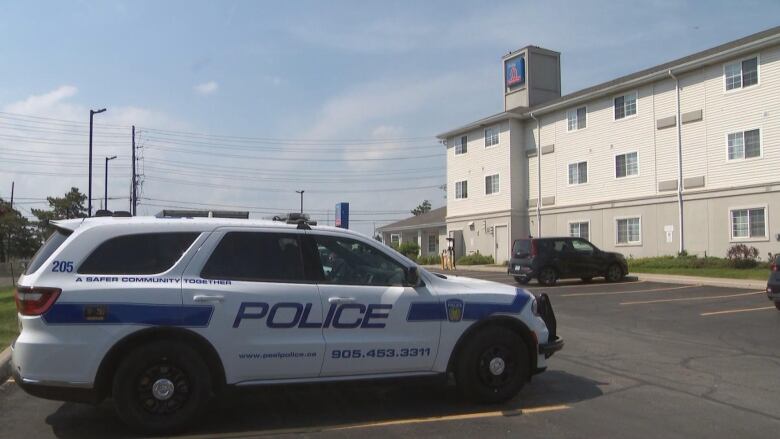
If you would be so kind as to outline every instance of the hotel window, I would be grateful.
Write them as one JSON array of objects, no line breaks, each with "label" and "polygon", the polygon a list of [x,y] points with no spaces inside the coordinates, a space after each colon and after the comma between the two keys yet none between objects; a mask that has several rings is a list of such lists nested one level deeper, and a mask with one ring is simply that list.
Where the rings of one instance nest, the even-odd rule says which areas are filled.
[{"label": "hotel window", "polygon": [[485,177],[485,194],[488,195],[494,194],[499,192],[499,174],[490,175]]},{"label": "hotel window", "polygon": [[585,106],[567,111],[567,131],[575,131],[586,127],[586,119],[587,115],[586,108]]},{"label": "hotel window", "polygon": [[589,240],[589,222],[574,222],[569,224],[569,236],[573,237],[577,237]]},{"label": "hotel window", "polygon": [[455,155],[459,155],[464,154],[467,152],[467,136],[461,136],[459,142],[456,144],[455,149]]},{"label": "hotel window", "polygon": [[637,96],[636,91],[625,95],[614,98],[614,119],[617,120],[635,115],[637,111]]},{"label": "hotel window", "polygon": [[429,236],[428,234],[428,253],[431,254],[436,254],[437,252],[438,240],[438,236],[434,234],[430,234]]},{"label": "hotel window", "polygon": [[731,235],[732,239],[749,238],[763,238],[767,237],[766,230],[765,208],[761,208],[739,209],[731,210]]},{"label": "hotel window", "polygon": [[639,217],[635,217],[631,218],[616,219],[617,233],[617,244],[639,244],[641,241],[641,223]]},{"label": "hotel window", "polygon": [[727,91],[752,86],[758,83],[758,57],[754,57],[744,60],[724,65],[724,71],[725,87]]},{"label": "hotel window", "polygon": [[484,134],[485,132],[485,147],[490,147],[499,144],[499,131],[498,127],[490,127],[485,129]]},{"label": "hotel window", "polygon": [[761,156],[760,133],[760,129],[754,129],[746,131],[733,133],[729,133],[727,137],[727,151],[729,160],[735,160],[759,157]]},{"label": "hotel window", "polygon": [[574,185],[587,183],[588,179],[587,174],[587,161],[582,162],[574,163],[568,165],[568,179],[569,185]]},{"label": "hotel window", "polygon": [[638,152],[632,152],[615,156],[615,174],[616,178],[622,178],[624,177],[638,175]]},{"label": "hotel window", "polygon": [[463,199],[467,198],[468,195],[467,190],[467,181],[459,181],[455,183],[455,198],[458,199]]}]

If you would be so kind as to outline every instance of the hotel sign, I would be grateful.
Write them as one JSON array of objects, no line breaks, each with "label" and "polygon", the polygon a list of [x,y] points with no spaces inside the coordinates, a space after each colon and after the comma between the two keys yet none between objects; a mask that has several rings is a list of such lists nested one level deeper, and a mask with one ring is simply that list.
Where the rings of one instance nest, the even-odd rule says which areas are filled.
[{"label": "hotel sign", "polygon": [[505,61],[505,84],[508,90],[511,90],[517,88],[525,83],[526,76],[525,67],[525,59],[522,55],[521,56]]}]

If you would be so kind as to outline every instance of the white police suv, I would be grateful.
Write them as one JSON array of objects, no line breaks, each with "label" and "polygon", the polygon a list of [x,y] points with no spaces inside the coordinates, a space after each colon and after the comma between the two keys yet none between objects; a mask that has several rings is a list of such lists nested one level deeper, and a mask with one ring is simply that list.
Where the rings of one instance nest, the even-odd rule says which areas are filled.
[{"label": "white police suv", "polygon": [[387,246],[355,232],[298,221],[289,222],[202,218],[107,217],[61,221],[19,280],[16,298],[22,332],[13,345],[12,366],[16,382],[30,394],[50,399],[95,402],[112,396],[119,417],[130,425],[147,432],[161,433],[180,429],[197,418],[210,398],[227,386],[239,386],[451,374],[464,395],[484,402],[499,402],[515,396],[530,376],[546,369],[546,359],[564,345],[555,334],[555,319],[548,298],[502,284],[427,272]]}]

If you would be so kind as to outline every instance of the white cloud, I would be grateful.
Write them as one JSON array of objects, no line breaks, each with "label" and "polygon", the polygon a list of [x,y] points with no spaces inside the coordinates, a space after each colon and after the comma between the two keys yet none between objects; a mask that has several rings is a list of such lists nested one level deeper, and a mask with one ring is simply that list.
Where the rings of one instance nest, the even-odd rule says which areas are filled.
[{"label": "white cloud", "polygon": [[[18,101],[0,105],[0,133],[0,195],[7,195],[11,181],[15,181],[17,197],[40,198],[64,194],[71,186],[79,187],[82,192],[87,193],[87,167],[89,107],[73,102],[78,93],[78,88],[72,85],[64,85],[44,93],[31,95]],[[103,156],[117,155],[118,159],[111,162],[109,195],[126,197],[129,192],[130,178],[131,131],[130,126],[176,130],[187,130],[191,127],[159,111],[135,106],[117,106],[102,102],[95,109],[106,106],[108,111],[95,116],[93,143],[93,207],[97,208],[103,196]],[[45,208],[44,204],[19,205],[27,215],[29,208]],[[127,208],[128,200],[113,203],[112,209]],[[144,134],[139,133],[137,137],[142,145]]]},{"label": "white cloud", "polygon": [[218,82],[212,81],[202,83],[195,86],[194,87],[195,92],[199,94],[204,96],[214,94],[218,90],[219,86]]}]

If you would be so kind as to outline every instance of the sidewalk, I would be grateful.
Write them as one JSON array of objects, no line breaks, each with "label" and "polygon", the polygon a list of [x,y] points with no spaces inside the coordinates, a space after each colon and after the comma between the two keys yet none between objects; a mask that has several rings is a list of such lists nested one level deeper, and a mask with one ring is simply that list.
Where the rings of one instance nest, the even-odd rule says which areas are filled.
[{"label": "sidewalk", "polygon": [[[636,277],[639,281],[643,281],[684,284],[689,285],[700,285],[758,290],[765,290],[767,281],[746,279],[715,278],[707,277],[657,274],[635,273],[630,273],[631,277]],[[482,265],[472,265],[470,266],[460,265],[457,271],[478,271],[483,272],[506,273],[506,267],[502,266]],[[441,271],[441,266],[428,265],[423,267],[430,270]]]}]

